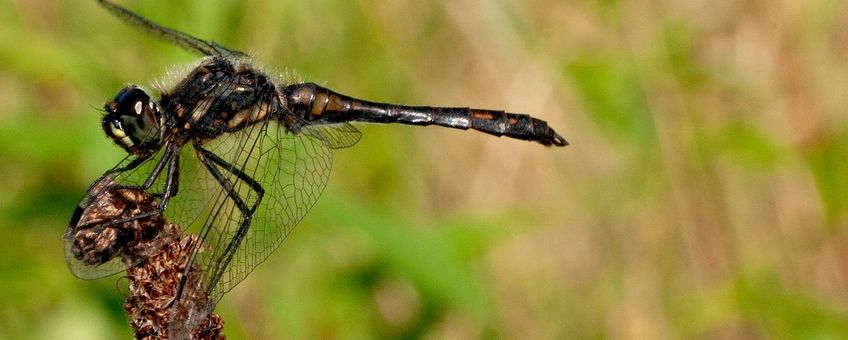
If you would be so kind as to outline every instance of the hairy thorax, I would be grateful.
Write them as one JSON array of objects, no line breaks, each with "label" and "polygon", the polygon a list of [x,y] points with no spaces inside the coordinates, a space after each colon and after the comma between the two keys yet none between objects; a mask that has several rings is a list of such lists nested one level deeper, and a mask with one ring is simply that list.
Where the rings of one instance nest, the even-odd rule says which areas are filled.
[{"label": "hairy thorax", "polygon": [[[204,60],[170,91],[163,91],[161,105],[165,118],[166,135],[170,137],[179,136],[186,136],[201,144],[224,133],[236,132],[257,123],[270,119],[269,115],[279,111],[280,102],[277,90],[269,77],[253,68],[246,61],[209,57]],[[189,141],[184,139],[181,144]]]}]

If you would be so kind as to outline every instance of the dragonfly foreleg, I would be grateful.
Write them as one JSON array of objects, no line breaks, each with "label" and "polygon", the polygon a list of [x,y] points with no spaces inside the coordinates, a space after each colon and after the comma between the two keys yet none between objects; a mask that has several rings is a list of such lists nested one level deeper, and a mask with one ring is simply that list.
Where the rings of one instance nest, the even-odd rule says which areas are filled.
[{"label": "dragonfly foreleg", "polygon": [[[103,192],[108,192],[116,190],[141,190],[146,191],[150,189],[162,173],[167,164],[168,170],[166,174],[165,187],[158,205],[156,209],[148,211],[123,219],[110,221],[101,225],[101,228],[129,222],[161,214],[166,209],[169,199],[176,194],[178,190],[179,174],[179,149],[168,149],[165,154],[156,165],[151,173],[142,185],[126,185],[116,184],[107,186]],[[146,158],[139,158],[134,160],[125,167],[111,170],[105,174],[101,178],[125,171],[128,171],[136,168],[146,160]],[[160,196],[160,194],[156,194],[153,196]]]}]

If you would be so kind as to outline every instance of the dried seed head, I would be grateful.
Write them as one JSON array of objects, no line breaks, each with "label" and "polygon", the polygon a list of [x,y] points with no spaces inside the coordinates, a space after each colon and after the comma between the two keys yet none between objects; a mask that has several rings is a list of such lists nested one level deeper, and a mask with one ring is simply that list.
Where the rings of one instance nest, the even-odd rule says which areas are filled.
[{"label": "dried seed head", "polygon": [[[222,319],[211,312],[205,291],[201,281],[201,271],[195,267],[186,270],[191,254],[200,244],[200,238],[195,235],[183,237],[179,226],[167,222],[160,214],[133,219],[142,214],[157,210],[158,202],[150,195],[142,190],[134,189],[119,189],[110,177],[101,180],[90,188],[89,197],[72,229],[73,241],[72,254],[86,265],[100,265],[120,255],[127,268],[130,295],[123,306],[129,317],[137,339],[165,339],[172,331],[178,338],[205,339],[224,339]],[[208,316],[194,331],[179,328],[190,318],[198,319],[200,314]],[[179,303],[173,304],[184,272],[190,275],[184,284]],[[125,221],[120,223],[108,225],[116,221]]]}]

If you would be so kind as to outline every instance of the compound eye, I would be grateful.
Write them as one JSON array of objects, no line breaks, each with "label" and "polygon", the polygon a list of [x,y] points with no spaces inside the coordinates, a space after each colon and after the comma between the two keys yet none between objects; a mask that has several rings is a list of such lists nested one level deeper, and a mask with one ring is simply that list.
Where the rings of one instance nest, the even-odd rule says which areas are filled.
[{"label": "compound eye", "polygon": [[113,107],[107,109],[114,113],[119,115],[134,116],[138,117],[143,115],[145,111],[152,108],[150,97],[148,96],[144,90],[134,86],[130,86],[121,90],[114,99],[112,103]]},{"label": "compound eye", "polygon": [[160,140],[160,114],[157,106],[145,91],[135,86],[128,86],[119,91],[112,101],[108,102],[105,106],[107,113],[102,122],[102,126],[105,132],[109,136],[118,144],[131,153],[135,153],[140,148],[147,149],[158,144]]}]

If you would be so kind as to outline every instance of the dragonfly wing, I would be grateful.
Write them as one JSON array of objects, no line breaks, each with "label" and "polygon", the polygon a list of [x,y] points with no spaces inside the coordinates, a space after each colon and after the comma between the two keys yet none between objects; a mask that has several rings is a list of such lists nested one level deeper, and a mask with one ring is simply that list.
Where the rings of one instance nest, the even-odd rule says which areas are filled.
[{"label": "dragonfly wing", "polygon": [[362,133],[355,127],[349,123],[344,123],[332,124],[316,126],[317,125],[307,126],[302,132],[315,140],[325,143],[329,148],[334,149],[346,148],[354,145],[362,138]]},{"label": "dragonfly wing", "polygon": [[[138,195],[133,195],[134,190],[125,188],[142,186],[151,176],[152,170],[162,159],[163,152],[161,150],[148,158],[142,159],[128,156],[114,168],[108,171],[91,185],[78,205],[64,234],[65,256],[69,269],[75,276],[85,279],[95,279],[112,275],[125,270],[127,264],[132,265],[138,264],[154,253],[171,238],[146,228],[150,226],[151,218],[145,218],[129,222],[114,224],[115,221],[130,219],[141,213]],[[148,192],[162,194],[166,175],[154,177]],[[159,203],[148,201],[147,206],[154,206]]]},{"label": "dragonfly wing", "polygon": [[127,23],[151,34],[155,35],[164,40],[182,47],[190,51],[199,53],[208,56],[220,56],[225,57],[229,56],[240,57],[248,56],[240,51],[230,49],[211,41],[207,41],[197,38],[186,33],[159,25],[121,6],[105,0],[97,0],[98,3],[114,15]]},{"label": "dragonfly wing", "polygon": [[[277,248],[314,205],[327,183],[332,165],[332,148],[350,145],[360,138],[359,131],[351,126],[304,126],[297,135],[275,121],[268,120],[234,133],[225,134],[194,150],[197,160],[207,168],[181,180],[180,191],[195,202],[187,211],[202,211],[201,215],[191,221],[191,229],[199,228],[198,234],[202,240],[200,247],[192,255],[191,264],[198,269],[199,279],[187,274],[186,281],[190,284],[199,280],[206,293],[204,303],[178,297],[177,310],[188,310],[188,315],[176,315],[171,324],[179,323],[187,325],[189,329],[203,321],[223,295],[234,287]],[[185,202],[176,197],[165,215],[183,211]],[[183,221],[190,222],[185,218],[177,218]]]}]

